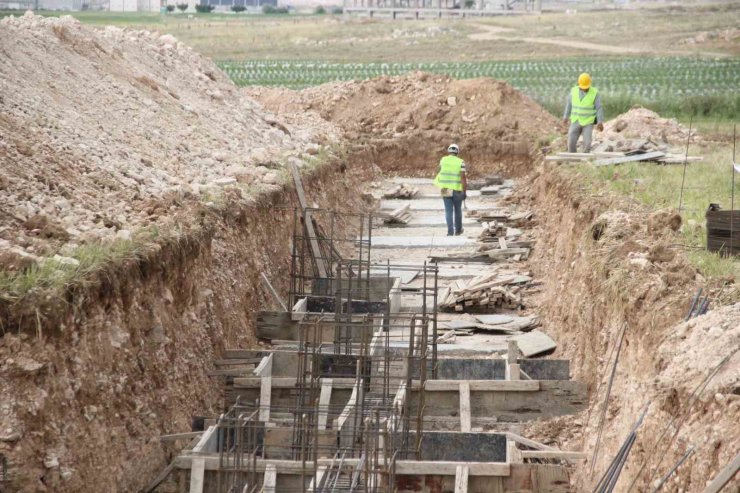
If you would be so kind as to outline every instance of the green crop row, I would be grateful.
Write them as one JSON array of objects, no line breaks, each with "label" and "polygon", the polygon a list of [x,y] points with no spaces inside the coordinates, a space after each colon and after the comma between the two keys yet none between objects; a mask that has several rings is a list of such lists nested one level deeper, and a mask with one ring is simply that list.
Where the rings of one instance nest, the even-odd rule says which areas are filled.
[{"label": "green crop row", "polygon": [[427,72],[448,75],[460,79],[488,77],[504,80],[535,99],[556,114],[562,109],[568,89],[581,71],[590,71],[603,96],[608,115],[619,114],[635,104],[641,104],[669,116],[697,115],[718,118],[736,118],[740,113],[740,59],[721,59],[674,57],[637,58],[593,60],[586,63],[580,60],[462,62],[458,63],[333,63],[281,60],[272,61],[256,60],[219,62],[220,67],[239,85],[277,86],[298,89],[333,81],[368,79],[384,75],[399,75],[418,70]]}]

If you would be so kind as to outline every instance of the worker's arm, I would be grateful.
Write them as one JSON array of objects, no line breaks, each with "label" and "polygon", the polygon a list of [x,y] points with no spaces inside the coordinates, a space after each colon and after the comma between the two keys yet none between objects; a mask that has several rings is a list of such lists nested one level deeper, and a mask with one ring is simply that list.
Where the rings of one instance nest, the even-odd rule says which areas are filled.
[{"label": "worker's arm", "polygon": [[604,113],[603,107],[601,101],[601,97],[598,93],[594,102],[594,106],[596,110],[596,118],[597,128],[599,131],[603,131]]},{"label": "worker's arm", "polygon": [[466,165],[464,161],[462,162],[460,171],[461,175],[461,182],[462,184],[464,197],[466,194],[467,189],[466,170]]},{"label": "worker's arm", "polygon": [[571,112],[572,108],[571,103],[571,99],[570,94],[567,99],[563,118],[564,123],[567,123],[570,117]]}]

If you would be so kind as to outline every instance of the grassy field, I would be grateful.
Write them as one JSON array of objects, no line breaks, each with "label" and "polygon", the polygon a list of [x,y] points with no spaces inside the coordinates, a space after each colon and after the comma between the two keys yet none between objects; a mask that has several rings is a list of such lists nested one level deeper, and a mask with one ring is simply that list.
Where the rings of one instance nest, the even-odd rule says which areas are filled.
[{"label": "grassy field", "polygon": [[417,70],[449,75],[458,79],[489,77],[505,80],[535,99],[557,116],[562,111],[566,92],[573,83],[574,75],[589,69],[603,95],[608,116],[614,116],[625,111],[635,104],[647,106],[666,116],[702,115],[728,119],[740,113],[740,58],[719,60],[679,57],[656,58],[652,57],[633,57],[621,59],[596,59],[587,64],[575,59],[564,59],[545,61],[515,61],[452,63],[330,63],[299,61],[261,61],[219,62],[220,67],[239,85],[281,86],[298,89],[331,81],[373,78],[382,75],[397,75]]},{"label": "grassy field", "polygon": [[607,116],[615,116],[637,103],[667,116],[684,117],[691,115],[727,120],[740,113],[740,35],[731,33],[740,25],[740,2],[656,7],[648,9],[547,14],[535,16],[513,16],[476,19],[410,20],[386,21],[355,18],[345,22],[339,16],[323,15],[172,14],[81,12],[74,15],[83,22],[97,25],[114,24],[169,32],[217,62],[237,84],[278,86],[300,88],[336,80],[351,80],[423,70],[464,78],[484,76],[503,79],[534,98],[556,115],[562,110],[563,95],[580,71],[590,71],[605,98]]},{"label": "grassy field", "polygon": [[[684,179],[684,169],[682,165],[662,166],[640,163],[627,163],[617,166],[595,167],[589,164],[573,165],[573,170],[580,174],[597,190],[605,188],[629,196],[655,209],[680,209],[684,222],[682,229],[682,242],[675,246],[685,250],[690,258],[700,269],[705,276],[731,276],[740,280],[740,260],[734,260],[706,251],[705,213],[709,203],[718,203],[725,209],[730,209],[732,193],[732,142],[690,147],[689,153],[703,155],[704,161],[688,164]],[[740,207],[740,176],[735,176],[735,208]]]}]

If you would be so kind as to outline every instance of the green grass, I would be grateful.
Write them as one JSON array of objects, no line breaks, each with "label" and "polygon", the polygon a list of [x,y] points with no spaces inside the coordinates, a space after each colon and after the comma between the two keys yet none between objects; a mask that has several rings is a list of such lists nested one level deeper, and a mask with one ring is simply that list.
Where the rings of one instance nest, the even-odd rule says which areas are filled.
[{"label": "green grass", "polygon": [[519,61],[400,63],[334,63],[303,61],[223,61],[218,64],[238,85],[278,86],[299,89],[332,81],[366,79],[384,75],[398,75],[417,70],[449,75],[458,79],[489,77],[505,80],[536,100],[555,115],[561,115],[567,91],[573,84],[574,74],[589,70],[603,96],[607,117],[617,116],[637,104],[653,109],[664,116],[681,117],[692,115],[730,120],[740,114],[740,59],[717,59],[674,57],[634,57],[619,59],[591,59],[586,63],[579,59],[565,59],[541,61]]},{"label": "green grass", "polygon": [[34,291],[41,290],[53,292],[59,292],[72,283],[85,279],[105,265],[136,257],[138,248],[135,242],[128,240],[118,240],[108,244],[97,244],[83,245],[77,248],[69,256],[79,261],[79,265],[70,265],[59,262],[50,257],[19,272],[0,271],[0,299],[10,302],[20,299]]},{"label": "green grass", "polygon": [[[680,205],[684,223],[681,230],[682,242],[690,259],[706,277],[733,275],[740,280],[740,259],[727,258],[706,251],[706,232],[704,215],[709,203],[718,203],[725,209],[731,209],[732,177],[731,168],[732,146],[723,144],[713,144],[699,149],[689,147],[690,154],[704,155],[704,161],[687,164],[685,178],[683,165],[658,166],[654,164],[628,163],[615,166],[595,167],[590,164],[579,164],[573,168],[597,189],[605,187],[610,190],[632,198],[654,209],[671,208],[678,211]],[[735,207],[740,207],[740,179],[735,179]]]}]

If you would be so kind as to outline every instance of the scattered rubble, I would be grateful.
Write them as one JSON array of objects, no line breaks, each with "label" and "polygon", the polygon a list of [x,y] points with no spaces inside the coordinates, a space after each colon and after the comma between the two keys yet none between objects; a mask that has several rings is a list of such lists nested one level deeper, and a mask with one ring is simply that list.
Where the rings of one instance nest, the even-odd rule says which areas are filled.
[{"label": "scattered rubble", "polygon": [[383,199],[412,199],[417,196],[419,192],[418,188],[409,185],[404,183],[399,185],[398,185],[391,190],[387,191],[383,194]]}]

